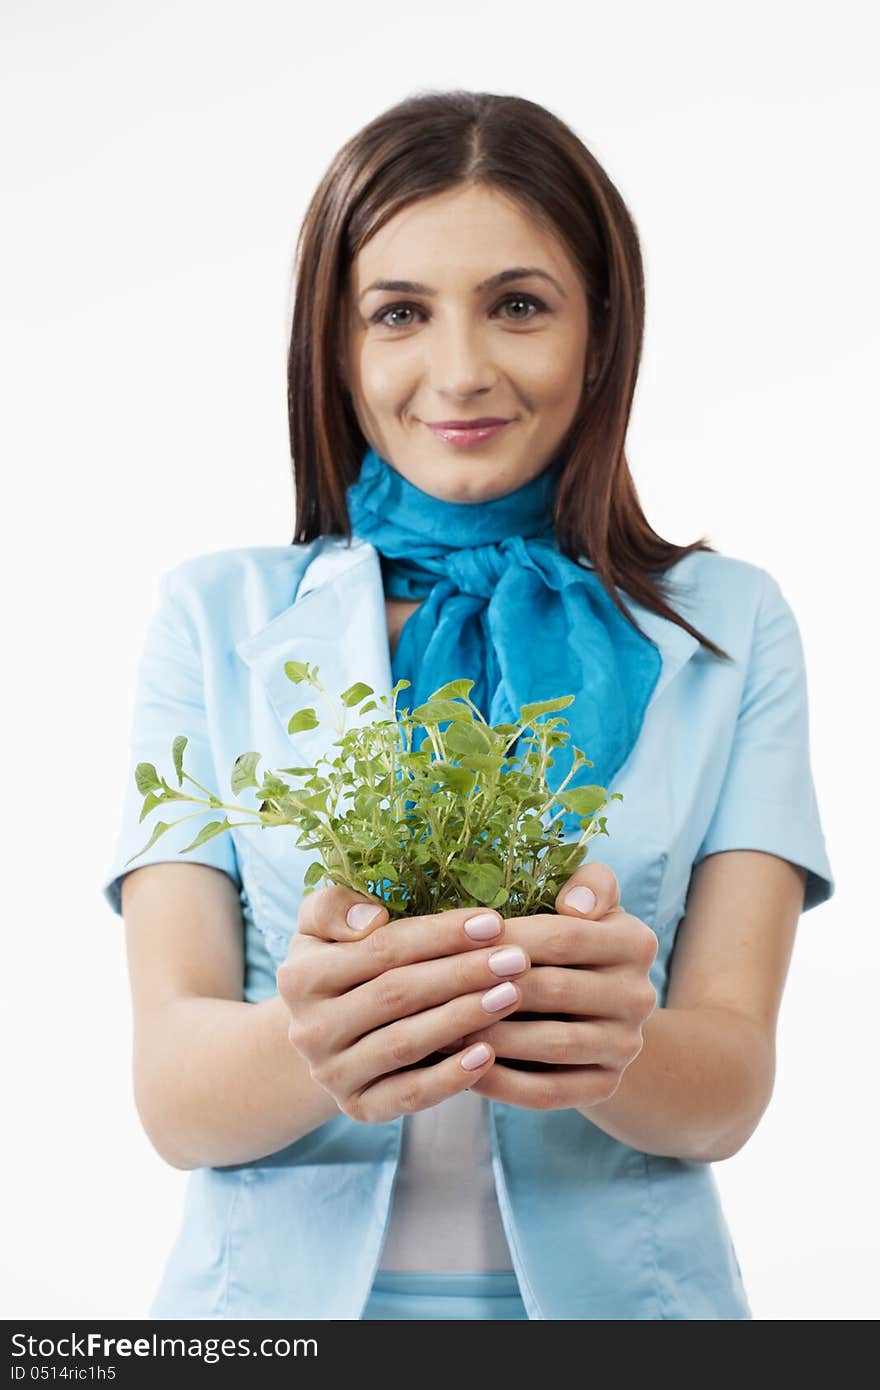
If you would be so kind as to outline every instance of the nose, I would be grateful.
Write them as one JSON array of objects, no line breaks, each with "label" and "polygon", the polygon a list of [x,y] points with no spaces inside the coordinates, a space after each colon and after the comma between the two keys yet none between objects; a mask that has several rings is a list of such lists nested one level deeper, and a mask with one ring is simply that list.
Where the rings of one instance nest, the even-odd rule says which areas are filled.
[{"label": "nose", "polygon": [[491,391],[497,381],[498,373],[485,335],[473,323],[456,320],[443,325],[437,324],[430,335],[426,335],[426,374],[433,390],[442,398],[465,400],[474,395]]}]

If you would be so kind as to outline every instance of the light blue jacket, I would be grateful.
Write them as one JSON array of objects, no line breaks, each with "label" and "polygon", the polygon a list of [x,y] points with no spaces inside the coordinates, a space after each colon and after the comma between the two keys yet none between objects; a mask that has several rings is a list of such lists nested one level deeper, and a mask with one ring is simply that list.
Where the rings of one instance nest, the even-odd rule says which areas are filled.
[{"label": "light blue jacket", "polygon": [[[834,890],[811,774],[805,665],[797,622],[776,581],[762,568],[733,558],[698,551],[669,571],[671,605],[736,659],[723,664],[679,627],[620,593],[641,628],[659,647],[664,662],[637,744],[610,789],[624,793],[608,810],[608,835],[590,849],[618,875],[624,908],[654,928],[660,946],[650,975],[663,1007],[669,963],[694,864],[713,851],[761,849],[807,868],[804,911],[825,902]],[[165,572],[139,669],[122,821],[102,891],[117,914],[125,861],[148,841],[156,820],[178,818],[172,805],[139,820],[143,799],[134,784],[134,767],[145,760],[172,781],[171,741],[186,734],[184,768],[221,799],[253,807],[256,801],[230,793],[230,771],[239,753],[260,751],[259,771],[314,763],[337,735],[326,717],[316,729],[289,736],[286,725],[297,708],[323,705],[311,686],[288,681],[283,663],[294,658],[314,665],[333,700],[358,680],[389,696],[392,685],[381,572],[376,550],[364,540],[325,537],[306,544],[239,548],[195,557]],[[644,1153],[611,1138],[577,1110],[533,1111],[485,1099],[489,1117],[495,1182],[505,1230],[528,1315],[533,1319],[747,1319],[752,1317],[711,1165]],[[360,1319],[380,1260],[400,1154],[403,1120],[361,1125],[341,1113],[290,1146],[258,1161],[189,1172],[183,1220],[149,1317]],[[245,1001],[259,1002],[276,993],[275,974],[296,928],[304,872],[315,853],[297,848],[292,827],[260,828],[256,823],[217,836],[183,859],[213,865],[230,874],[241,893],[246,949]],[[132,868],[176,857],[213,815],[209,810],[164,834]],[[377,717],[348,710],[347,728]]]}]

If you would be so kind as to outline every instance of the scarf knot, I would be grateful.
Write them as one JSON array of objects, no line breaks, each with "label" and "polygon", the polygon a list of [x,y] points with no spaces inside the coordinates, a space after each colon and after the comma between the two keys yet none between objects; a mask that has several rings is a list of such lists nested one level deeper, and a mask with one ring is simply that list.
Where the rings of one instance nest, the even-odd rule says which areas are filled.
[{"label": "scarf knot", "polygon": [[510,538],[496,544],[492,543],[478,545],[470,549],[462,549],[450,552],[445,560],[445,576],[463,593],[475,597],[490,599],[497,588],[508,565],[515,560],[517,538]]}]

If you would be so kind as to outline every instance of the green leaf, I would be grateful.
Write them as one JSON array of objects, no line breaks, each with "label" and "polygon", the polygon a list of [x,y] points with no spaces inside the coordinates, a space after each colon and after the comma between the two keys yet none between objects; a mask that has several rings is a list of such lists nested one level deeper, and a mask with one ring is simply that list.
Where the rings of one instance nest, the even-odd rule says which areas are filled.
[{"label": "green leaf", "polygon": [[151,792],[146,798],[141,812],[139,818],[139,822],[142,822],[145,818],[157,805],[162,804],[165,798],[161,796],[157,796]]},{"label": "green leaf", "polygon": [[526,841],[532,843],[541,838],[544,831],[544,827],[540,817],[534,815],[524,819],[520,825],[520,833]]},{"label": "green leaf", "polygon": [[341,694],[341,699],[343,704],[348,708],[359,703],[369,695],[374,693],[373,689],[362,682],[356,682]]},{"label": "green leaf", "polygon": [[600,786],[592,785],[561,792],[555,799],[571,811],[581,816],[591,815],[606,803],[607,796],[606,789]]},{"label": "green leaf", "polygon": [[279,804],[282,811],[297,822],[309,817],[315,810],[326,810],[327,790],[319,790],[315,792],[298,791],[281,799]]},{"label": "green leaf", "polygon": [[198,847],[210,839],[226,830],[232,828],[227,817],[222,821],[213,821],[204,826],[192,843],[178,853],[184,854]]},{"label": "green leaf", "polygon": [[451,699],[456,697],[467,698],[474,685],[474,680],[464,679],[459,679],[449,682],[434,692],[430,697],[431,702],[436,700]]},{"label": "green leaf", "polygon": [[488,754],[492,746],[492,740],[483,725],[472,722],[457,721],[451,724],[443,735],[447,751],[457,754],[473,754],[478,756]]},{"label": "green leaf", "polygon": [[509,740],[512,735],[519,729],[519,725],[510,723],[503,723],[491,727],[495,733],[504,739],[505,742]]},{"label": "green leaf", "polygon": [[153,790],[161,790],[162,782],[154,765],[146,762],[137,763],[135,771],[135,779],[138,790],[144,795]]},{"label": "green leaf", "polygon": [[189,739],[185,736],[177,736],[174,740],[172,750],[173,763],[178,776],[178,784],[182,787],[183,779],[183,751]]},{"label": "green leaf", "polygon": [[361,786],[354,792],[353,803],[358,815],[365,820],[369,819],[372,814],[381,804],[382,798],[380,794],[368,786]]},{"label": "green leaf", "polygon": [[[498,770],[499,766],[499,758],[497,754],[487,754],[473,753],[466,756],[462,756],[460,760],[462,766],[476,771],[491,772]],[[450,730],[444,734],[444,739],[449,743]]]},{"label": "green leaf", "polygon": [[504,875],[502,867],[496,863],[470,863],[455,858],[450,866],[460,880],[467,894],[481,904],[486,905],[494,898],[501,886]]},{"label": "green leaf", "polygon": [[279,778],[268,773],[265,773],[263,782],[258,791],[259,797],[267,799],[275,799],[286,794],[291,790],[288,784]]},{"label": "green leaf", "polygon": [[313,708],[305,708],[294,714],[289,722],[287,732],[291,734],[300,732],[312,729],[318,726],[319,721]]},{"label": "green leaf", "polygon": [[[561,881],[564,876],[570,876],[586,857],[588,846],[582,846],[575,842],[553,849],[553,866]],[[554,896],[558,889],[554,887]]]},{"label": "green leaf", "polygon": [[541,714],[567,708],[574,702],[575,696],[569,695],[552,700],[524,705],[520,711],[522,723],[531,724]]},{"label": "green leaf", "polygon": [[287,661],[284,666],[285,676],[294,683],[299,683],[308,678],[308,667],[306,663],[295,661]]},{"label": "green leaf", "polygon": [[259,786],[255,773],[256,766],[262,755],[257,752],[247,752],[241,754],[236,758],[231,775],[231,790],[234,795],[238,795],[245,788],[251,786],[255,787]]},{"label": "green leaf", "polygon": [[473,719],[470,710],[466,707],[449,700],[430,700],[412,711],[412,719],[425,727],[447,720],[464,720],[469,722]]},{"label": "green leaf", "polygon": [[161,835],[170,828],[173,823],[158,822],[154,828],[151,838],[143,848],[126,861],[126,865],[132,863],[134,859],[139,857],[148,851]]},{"label": "green leaf", "polygon": [[430,766],[432,760],[429,752],[416,751],[409,753],[399,753],[397,760],[400,765],[404,768],[415,770],[425,769]]},{"label": "green leaf", "polygon": [[431,771],[438,781],[455,791],[467,795],[473,787],[475,779],[473,772],[465,768],[452,765],[441,760],[435,760],[431,766]]},{"label": "green leaf", "polygon": [[325,875],[325,867],[319,860],[311,863],[305,873],[303,882],[305,886],[310,887],[322,879]]}]

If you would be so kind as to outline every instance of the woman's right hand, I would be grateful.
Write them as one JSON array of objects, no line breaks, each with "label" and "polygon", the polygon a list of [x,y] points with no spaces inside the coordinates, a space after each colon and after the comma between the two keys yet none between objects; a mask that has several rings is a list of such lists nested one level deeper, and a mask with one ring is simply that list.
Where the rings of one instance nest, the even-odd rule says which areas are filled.
[{"label": "woman's right hand", "polygon": [[[484,1041],[431,1065],[419,1067],[418,1062],[492,1021],[511,1015],[523,996],[514,981],[530,968],[529,956],[518,947],[503,948],[505,923],[498,912],[477,906],[391,921],[386,907],[341,885],[331,885],[305,896],[285,962],[276,971],[276,983],[290,1013],[289,1041],[307,1061],[313,1079],[332,1095],[341,1111],[359,1122],[379,1123],[429,1107],[473,1085],[495,1061],[494,1049]],[[373,906],[376,916],[359,930],[346,920],[352,907],[363,918]],[[464,928],[478,918],[484,934],[475,939]],[[494,923],[498,931],[484,935]]]}]

